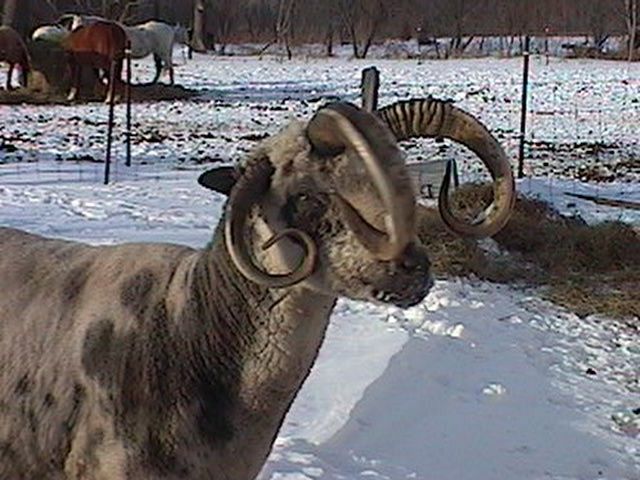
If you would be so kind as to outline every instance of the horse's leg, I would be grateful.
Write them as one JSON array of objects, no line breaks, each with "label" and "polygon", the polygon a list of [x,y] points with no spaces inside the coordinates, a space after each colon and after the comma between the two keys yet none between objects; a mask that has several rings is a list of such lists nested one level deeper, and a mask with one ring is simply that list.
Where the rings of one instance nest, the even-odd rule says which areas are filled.
[{"label": "horse's leg", "polygon": [[9,69],[7,75],[6,83],[6,87],[7,91],[11,90],[11,80],[14,68],[14,64],[10,62],[9,65]]},{"label": "horse's leg", "polygon": [[110,104],[111,100],[115,93],[115,71],[116,65],[114,60],[110,61],[109,75],[107,85],[107,94],[105,99],[105,103]]},{"label": "horse's leg", "polygon": [[23,68],[21,68],[20,79],[21,87],[22,85],[25,89],[26,88],[29,86],[28,83],[28,76],[27,71]]},{"label": "horse's leg", "polygon": [[103,81],[106,76],[108,82],[108,71],[106,74],[103,70],[99,68],[93,68],[93,71],[95,76],[98,83],[102,84],[104,83]]},{"label": "horse's leg", "polygon": [[120,58],[116,63],[115,68],[115,72],[114,81],[115,79],[114,91],[116,95],[116,100],[120,100],[122,96],[124,89],[124,83],[122,79],[122,74],[124,62],[124,58]]},{"label": "horse's leg", "polygon": [[162,61],[159,55],[158,55],[154,53],[153,55],[156,69],[156,73],[154,78],[151,83],[154,84],[158,82],[161,75],[162,69]]},{"label": "horse's leg", "polygon": [[70,56],[69,64],[71,72],[71,86],[70,91],[67,98],[69,101],[73,101],[77,98],[78,94],[79,87],[80,81],[80,65]]},{"label": "horse's leg", "polygon": [[165,53],[165,62],[169,71],[170,83],[170,85],[174,85],[174,76],[173,53],[173,43],[172,41]]},{"label": "horse's leg", "polygon": [[123,59],[119,59],[117,60],[113,60],[111,64],[110,75],[108,86],[108,90],[107,97],[105,100],[106,103],[110,103],[112,96],[115,101],[120,99],[123,88],[123,83],[121,78],[123,66]]}]

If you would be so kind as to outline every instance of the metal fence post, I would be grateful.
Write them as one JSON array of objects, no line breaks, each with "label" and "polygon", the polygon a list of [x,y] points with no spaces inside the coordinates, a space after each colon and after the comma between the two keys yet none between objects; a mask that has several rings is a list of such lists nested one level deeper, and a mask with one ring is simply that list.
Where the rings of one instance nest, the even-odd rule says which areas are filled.
[{"label": "metal fence post", "polygon": [[527,102],[528,92],[529,72],[530,50],[530,38],[527,34],[525,38],[525,43],[523,53],[524,62],[523,67],[523,79],[522,94],[521,111],[520,134],[518,166],[518,170],[517,174],[518,178],[524,178],[524,154],[526,130]]},{"label": "metal fence post", "polygon": [[375,111],[377,109],[379,84],[379,71],[374,67],[370,67],[363,70],[362,74],[361,89],[362,105],[364,110],[371,112]]},{"label": "metal fence post", "polygon": [[127,68],[126,98],[126,159],[125,164],[127,167],[131,166],[131,83],[132,79],[131,64],[131,43],[128,39],[125,52]]},{"label": "metal fence post", "polygon": [[106,186],[109,182],[111,155],[113,130],[114,118],[114,107],[116,90],[115,85],[115,73],[117,60],[114,58],[111,62],[110,69],[108,90],[109,110],[107,136],[107,149],[105,162],[104,183]]}]

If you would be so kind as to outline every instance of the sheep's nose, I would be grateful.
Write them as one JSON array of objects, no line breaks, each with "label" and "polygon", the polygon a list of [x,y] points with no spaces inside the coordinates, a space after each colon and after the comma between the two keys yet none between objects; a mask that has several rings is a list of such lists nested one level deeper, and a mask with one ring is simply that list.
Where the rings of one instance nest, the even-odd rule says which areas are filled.
[{"label": "sheep's nose", "polygon": [[411,242],[406,248],[398,260],[399,267],[408,271],[421,270],[425,272],[429,270],[430,264],[426,251],[423,247],[417,247],[415,243]]}]

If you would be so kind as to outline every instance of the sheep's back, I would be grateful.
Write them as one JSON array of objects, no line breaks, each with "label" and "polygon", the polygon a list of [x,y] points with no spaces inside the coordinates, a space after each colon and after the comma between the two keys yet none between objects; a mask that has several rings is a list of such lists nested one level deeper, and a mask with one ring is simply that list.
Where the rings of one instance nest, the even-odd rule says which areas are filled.
[{"label": "sheep's back", "polygon": [[0,228],[0,443],[6,451],[21,455],[7,465],[0,454],[0,478],[57,478],[53,472],[59,472],[75,434],[78,422],[94,407],[90,399],[95,398],[96,385],[86,367],[103,367],[100,349],[104,339],[94,333],[108,323],[114,331],[135,333],[138,322],[145,321],[145,302],[158,302],[165,295],[178,264],[194,252],[190,248],[166,244],[128,244],[113,246],[90,246],[81,243],[49,239],[14,229]]}]

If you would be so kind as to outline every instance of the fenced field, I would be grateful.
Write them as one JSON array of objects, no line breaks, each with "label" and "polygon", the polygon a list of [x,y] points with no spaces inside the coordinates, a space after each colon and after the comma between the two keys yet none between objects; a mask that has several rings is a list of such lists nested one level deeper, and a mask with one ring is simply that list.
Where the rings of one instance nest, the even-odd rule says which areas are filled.
[{"label": "fenced field", "polygon": [[[203,93],[195,100],[138,104],[134,108],[134,163],[196,164],[216,160],[232,162],[252,146],[255,141],[276,130],[285,118],[306,115],[324,102],[334,99],[358,101],[361,69],[374,64],[381,72],[380,105],[398,100],[429,95],[449,99],[478,117],[496,134],[515,162],[518,150],[522,79],[521,59],[478,59],[439,61],[392,60],[354,61],[343,59],[281,61],[273,58],[196,56],[195,60],[177,68],[179,82]],[[525,175],[537,177],[550,175],[600,181],[631,181],[640,178],[640,65],[609,61],[552,59],[534,56],[531,63],[525,157]],[[28,106],[0,106],[0,162],[7,163],[49,159],[102,161],[107,110],[102,104],[84,105],[48,107]],[[462,152],[450,151],[455,147],[429,142],[417,142],[421,148],[407,146],[413,159],[467,156]],[[145,78],[151,75],[152,64],[143,62],[134,65],[134,77]],[[476,171],[476,162],[461,161],[461,173]],[[121,142],[116,141],[116,159],[122,157]],[[117,118],[123,121],[123,107],[119,107]]]},{"label": "fenced field", "polygon": [[[407,310],[340,299],[316,364],[288,415],[259,479],[476,479],[504,478],[571,480],[590,478],[637,479],[640,473],[639,361],[637,316],[619,322],[591,310],[577,312],[545,300],[540,293],[551,277],[570,271],[569,284],[580,274],[596,286],[593,290],[573,290],[593,303],[622,297],[634,308],[637,262],[626,261],[638,251],[632,229],[603,229],[593,242],[590,227],[578,219],[560,219],[535,203],[519,199],[511,227],[497,240],[470,245],[422,221],[420,234],[435,252],[431,257],[458,263],[452,276],[438,280],[427,300]],[[450,99],[482,120],[499,139],[516,165],[519,140],[522,59],[515,58],[439,61],[395,60],[353,61],[345,58],[283,61],[276,58],[198,56],[177,68],[177,81],[201,94],[192,100],[134,103],[133,166],[125,167],[124,106],[118,105],[112,184],[102,185],[108,107],[101,103],[70,105],[0,105],[0,224],[54,237],[100,244],[138,241],[173,242],[200,248],[208,243],[224,208],[225,198],[197,186],[197,176],[212,165],[236,162],[260,140],[282,127],[288,118],[307,119],[320,105],[337,98],[359,102],[361,70],[374,64],[381,73],[380,104],[427,95]],[[640,226],[640,211],[601,205],[564,195],[568,192],[639,202],[639,117],[640,65],[614,62],[532,58],[524,180],[518,182],[518,191],[542,197],[563,213],[580,215],[587,223],[615,219]],[[421,140],[405,144],[410,161],[457,158],[461,183],[480,177],[484,169],[469,153],[450,143]],[[149,80],[153,66],[147,62],[137,64],[133,78]],[[601,259],[603,272],[591,280],[592,258]],[[519,287],[517,274],[545,285]],[[515,257],[521,259],[517,272],[512,266]],[[486,255],[491,263],[476,265]]]}]

